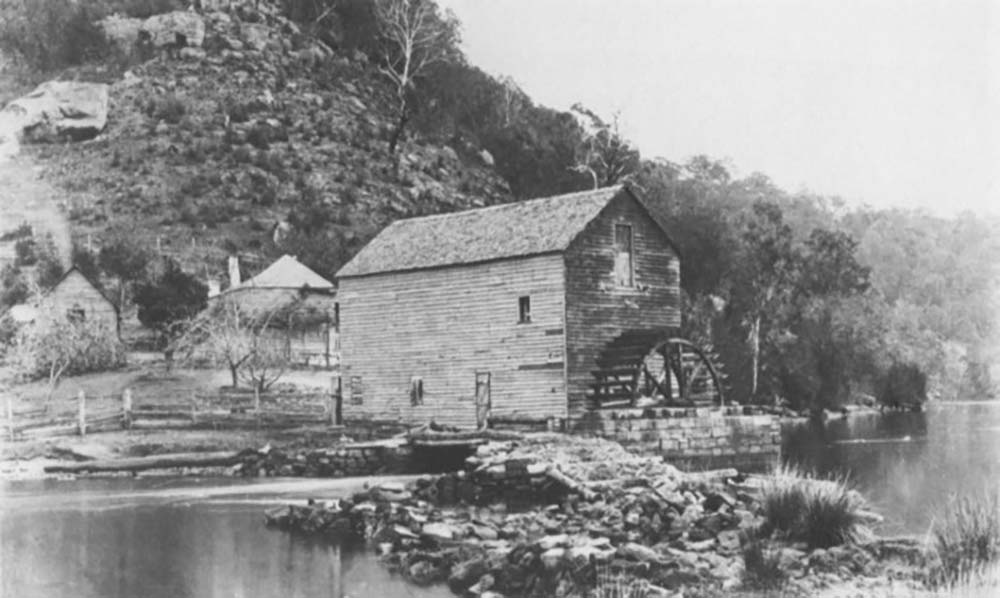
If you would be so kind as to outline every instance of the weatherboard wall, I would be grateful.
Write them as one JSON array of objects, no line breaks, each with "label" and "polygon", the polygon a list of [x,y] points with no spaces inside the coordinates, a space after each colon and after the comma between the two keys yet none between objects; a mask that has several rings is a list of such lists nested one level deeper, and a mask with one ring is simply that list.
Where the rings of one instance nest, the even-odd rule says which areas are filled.
[{"label": "weatherboard wall", "polygon": [[[573,242],[565,254],[568,411],[571,420],[576,421],[585,414],[587,394],[594,379],[591,371],[597,368],[596,359],[606,345],[626,330],[680,327],[681,322],[679,288],[680,261],[667,236],[646,211],[629,193],[623,192],[614,198]],[[615,223],[632,225],[634,285],[630,287],[617,286],[615,279]]]},{"label": "weatherboard wall", "polygon": [[43,309],[51,310],[60,316],[67,316],[75,310],[88,322],[96,322],[110,331],[118,332],[118,315],[114,305],[82,274],[77,270],[73,269],[50,291],[45,295],[42,305]]},{"label": "weatherboard wall", "polygon": [[[431,269],[341,278],[339,282],[341,361],[344,418],[364,418],[421,423],[432,421],[465,427],[476,426],[476,374],[490,372],[491,416],[514,418],[566,418],[566,391],[564,381],[564,265],[561,253],[545,255]],[[530,296],[531,323],[519,323],[518,299]],[[415,405],[411,392],[414,376],[423,382],[422,404]]]}]

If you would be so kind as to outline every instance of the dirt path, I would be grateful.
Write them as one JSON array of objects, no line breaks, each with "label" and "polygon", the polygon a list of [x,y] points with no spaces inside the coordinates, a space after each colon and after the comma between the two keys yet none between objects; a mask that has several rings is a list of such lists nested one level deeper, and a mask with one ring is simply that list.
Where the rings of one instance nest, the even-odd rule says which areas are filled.
[{"label": "dirt path", "polygon": [[[33,227],[37,238],[50,233],[65,264],[69,263],[72,249],[71,230],[70,224],[62,205],[67,193],[40,178],[41,168],[28,155],[21,154],[4,159],[0,156],[0,233],[6,232],[25,222]],[[0,265],[14,260],[14,242],[0,242]]]}]

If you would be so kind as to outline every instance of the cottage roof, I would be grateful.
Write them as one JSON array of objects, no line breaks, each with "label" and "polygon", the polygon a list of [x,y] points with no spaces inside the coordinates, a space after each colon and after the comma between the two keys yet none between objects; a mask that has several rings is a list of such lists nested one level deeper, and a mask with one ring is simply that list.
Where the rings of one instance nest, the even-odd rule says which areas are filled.
[{"label": "cottage roof", "polygon": [[315,290],[333,290],[335,285],[301,263],[295,257],[285,254],[260,273],[236,286],[226,290],[227,292],[239,289],[299,289],[306,287]]},{"label": "cottage roof", "polygon": [[338,278],[357,276],[386,272],[422,269],[565,251],[574,239],[614,197],[628,188],[620,185],[600,189],[458,212],[399,220],[389,225],[336,274]]}]

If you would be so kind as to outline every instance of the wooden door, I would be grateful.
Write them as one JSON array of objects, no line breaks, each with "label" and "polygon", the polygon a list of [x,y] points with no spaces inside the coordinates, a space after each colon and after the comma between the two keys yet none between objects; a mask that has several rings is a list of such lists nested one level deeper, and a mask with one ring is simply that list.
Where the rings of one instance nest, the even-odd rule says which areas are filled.
[{"label": "wooden door", "polygon": [[489,372],[476,372],[476,389],[475,393],[476,411],[477,428],[481,429],[485,429],[488,423],[491,407],[490,386],[491,376]]}]

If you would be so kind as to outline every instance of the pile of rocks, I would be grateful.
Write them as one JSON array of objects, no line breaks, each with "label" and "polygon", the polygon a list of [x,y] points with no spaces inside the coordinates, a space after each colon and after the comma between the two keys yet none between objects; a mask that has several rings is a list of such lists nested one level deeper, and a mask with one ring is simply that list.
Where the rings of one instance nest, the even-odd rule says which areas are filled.
[{"label": "pile of rocks", "polygon": [[[744,577],[743,548],[762,520],[756,495],[760,480],[742,477],[732,470],[687,475],[654,458],[633,458],[608,441],[530,435],[526,440],[483,445],[468,461],[468,471],[421,479],[409,485],[384,484],[343,499],[280,508],[266,514],[268,526],[322,535],[337,539],[354,538],[374,542],[386,564],[417,584],[445,582],[458,594],[489,597],[606,595],[608,585],[641,587],[644,596],[680,596],[689,587],[728,589],[739,585]],[[806,592],[864,576],[885,575],[886,563],[901,555],[901,567],[911,573],[922,552],[917,544],[897,541],[810,551],[804,546],[767,539],[765,550],[776,558],[792,586]],[[520,494],[517,511],[509,501],[496,499]],[[525,492],[536,502],[526,507]]]},{"label": "pile of rocks", "polygon": [[[526,440],[484,444],[468,462],[468,471],[421,479],[406,487],[396,484],[380,486],[344,499],[285,507],[267,514],[268,525],[299,531],[375,541],[387,563],[416,583],[446,582],[457,592],[535,596],[569,595],[597,587],[603,571],[649,580],[651,594],[694,583],[734,584],[739,577],[739,530],[755,524],[750,495],[719,489],[707,490],[703,481],[693,480],[660,460],[633,458],[613,442],[533,435]],[[516,496],[519,507],[533,502],[536,506],[515,512],[509,508]]]}]

